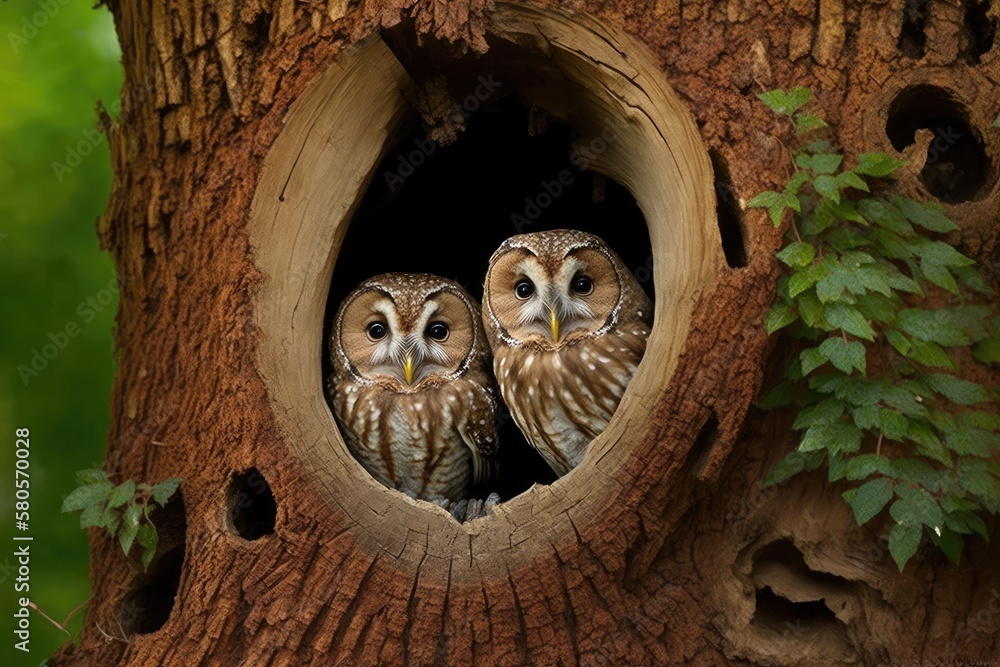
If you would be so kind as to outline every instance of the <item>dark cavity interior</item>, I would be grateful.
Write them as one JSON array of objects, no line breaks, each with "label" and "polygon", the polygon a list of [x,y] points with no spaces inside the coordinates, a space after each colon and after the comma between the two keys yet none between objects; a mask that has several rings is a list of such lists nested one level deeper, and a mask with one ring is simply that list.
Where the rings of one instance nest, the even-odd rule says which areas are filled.
[{"label": "dark cavity interior", "polygon": [[[162,509],[154,512],[151,517],[158,534],[157,550],[148,568],[139,573],[129,592],[123,599],[117,613],[118,626],[126,638],[134,634],[147,634],[160,630],[170,617],[174,606],[183,568],[186,543],[186,513],[182,495],[179,490]],[[142,552],[138,547],[133,546],[133,553]]]},{"label": "dark cavity interior", "polygon": [[918,85],[902,91],[890,105],[885,132],[895,149],[901,151],[915,142],[915,133],[921,129],[930,130],[934,135],[927,152],[927,160],[919,176],[931,195],[947,203],[958,203],[978,199],[985,195],[987,182],[992,176],[991,164],[981,136],[970,124],[967,110],[944,89],[928,85]]},{"label": "dark cavity interior", "polygon": [[262,473],[257,468],[250,468],[245,472],[235,475],[229,487],[228,500],[233,528],[238,535],[244,539],[252,541],[274,533],[277,513],[277,504],[271,488]]}]

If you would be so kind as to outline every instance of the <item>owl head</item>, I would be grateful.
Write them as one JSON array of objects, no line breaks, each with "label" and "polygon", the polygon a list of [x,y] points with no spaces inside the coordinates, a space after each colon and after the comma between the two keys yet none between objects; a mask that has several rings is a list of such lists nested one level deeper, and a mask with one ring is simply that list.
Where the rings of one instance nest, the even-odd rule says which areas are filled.
[{"label": "owl head", "polygon": [[431,274],[387,273],[370,278],[357,287],[340,305],[331,334],[331,354],[336,375],[350,374],[359,382],[379,383],[387,390],[410,393],[456,379],[472,367],[481,367],[489,358],[477,304],[459,284]]},{"label": "owl head", "polygon": [[483,316],[494,335],[507,345],[530,343],[546,349],[558,349],[582,338],[601,335],[613,329],[623,314],[643,320],[651,318],[651,305],[646,295],[617,255],[597,236],[574,230],[554,230],[515,236],[506,240],[492,256],[484,287]]}]

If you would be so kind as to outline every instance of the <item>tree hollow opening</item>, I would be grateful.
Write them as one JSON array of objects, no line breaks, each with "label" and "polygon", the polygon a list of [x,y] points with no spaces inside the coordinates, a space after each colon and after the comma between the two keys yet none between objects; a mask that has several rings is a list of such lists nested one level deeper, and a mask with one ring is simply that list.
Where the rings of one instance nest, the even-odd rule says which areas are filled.
[{"label": "tree hollow opening", "polygon": [[170,617],[174,607],[184,564],[186,544],[186,513],[182,493],[178,490],[164,507],[153,515],[158,537],[157,550],[148,567],[139,573],[129,593],[125,595],[118,609],[117,622],[126,637],[135,634],[148,634],[160,630]]},{"label": "tree hollow opening", "polygon": [[927,150],[926,161],[920,173],[920,178],[932,196],[948,203],[959,203],[982,198],[986,194],[988,181],[991,177],[992,167],[982,137],[971,125],[968,112],[947,90],[936,86],[922,84],[904,89],[898,94],[889,107],[886,125],[886,134],[895,149],[901,151],[914,143],[917,131],[923,129],[933,132],[933,137]]},{"label": "tree hollow opening", "polygon": [[[585,15],[497,3],[488,31],[489,52],[481,58],[445,59],[428,46],[388,44],[376,35],[346,53],[295,103],[265,161],[251,213],[251,241],[257,266],[265,277],[254,296],[259,365],[285,441],[331,504],[341,507],[358,527],[352,530],[361,542],[402,557],[413,526],[434,523],[420,540],[431,539],[443,553],[470,548],[468,539],[454,539],[455,531],[476,535],[474,551],[525,554],[560,534],[574,540],[574,527],[557,507],[578,505],[575,528],[603,519],[594,509],[611,500],[615,488],[603,481],[646,445],[650,410],[670,382],[699,295],[712,288],[725,264],[712,193],[712,167],[692,116],[664,82],[656,58],[628,36]],[[504,238],[517,233],[510,216],[516,212],[531,221],[519,231],[563,227],[591,229],[606,239],[655,298],[655,322],[644,359],[606,430],[592,442],[581,465],[550,486],[537,486],[502,504],[500,513],[459,525],[442,509],[406,498],[375,481],[349,454],[324,397],[324,355],[330,308],[381,262],[395,270],[427,270],[459,279],[478,297],[489,254]],[[443,75],[452,99],[465,100],[469,85],[492,74],[500,96],[482,104],[453,144],[413,154],[422,135],[414,109],[429,82]],[[545,190],[565,167],[567,146],[602,146],[557,197]],[[484,530],[490,521],[542,521],[536,503],[549,505],[545,530],[532,530],[514,542],[507,530]],[[384,169],[400,169],[400,155],[413,164],[404,186],[393,191]],[[461,253],[448,255],[433,246],[442,233],[460,237]],[[466,556],[455,560],[452,576],[483,576]],[[533,219],[523,213],[532,199],[541,212]],[[617,129],[614,141],[598,141],[609,126]],[[460,186],[442,189],[445,176]]]}]

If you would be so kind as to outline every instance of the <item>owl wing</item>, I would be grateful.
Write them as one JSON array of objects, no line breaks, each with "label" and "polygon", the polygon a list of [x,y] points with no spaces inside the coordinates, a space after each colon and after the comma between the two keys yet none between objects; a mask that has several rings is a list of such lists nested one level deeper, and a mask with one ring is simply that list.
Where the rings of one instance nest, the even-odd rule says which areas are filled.
[{"label": "owl wing", "polygon": [[489,476],[489,460],[495,455],[498,450],[499,441],[495,417],[498,407],[495,395],[489,388],[478,386],[472,392],[472,401],[464,427],[460,429],[460,435],[472,453],[474,478],[477,483]]}]

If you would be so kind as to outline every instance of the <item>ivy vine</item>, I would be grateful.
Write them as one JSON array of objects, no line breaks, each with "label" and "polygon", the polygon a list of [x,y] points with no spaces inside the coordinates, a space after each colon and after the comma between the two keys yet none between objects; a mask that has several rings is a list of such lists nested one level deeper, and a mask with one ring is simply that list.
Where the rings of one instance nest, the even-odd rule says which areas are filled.
[{"label": "ivy vine", "polygon": [[156,552],[159,537],[151,516],[157,508],[164,507],[177,490],[182,480],[178,478],[169,478],[155,485],[136,482],[130,479],[116,485],[111,482],[107,473],[100,469],[89,469],[76,472],[78,485],[65,499],[62,505],[62,512],[80,511],[80,528],[96,527],[106,529],[113,539],[117,539],[126,556],[130,553],[133,544],[138,544],[142,551],[141,562],[146,569]]},{"label": "ivy vine", "polygon": [[852,168],[843,168],[844,157],[820,136],[827,123],[804,109],[811,99],[809,88],[787,90],[774,90],[757,96],[775,112],[790,121],[786,145],[795,169],[783,190],[762,192],[748,206],[766,208],[776,228],[791,210],[784,245],[776,255],[784,265],[774,304],[764,320],[769,334],[781,332],[801,341],[801,350],[787,361],[784,380],[763,398],[761,406],[769,410],[793,405],[798,414],[792,427],[802,435],[797,449],[771,467],[764,486],[780,483],[799,473],[827,466],[829,483],[844,479],[851,487],[842,494],[861,526],[888,508],[894,523],[887,546],[901,571],[926,536],[957,564],[967,535],[989,536],[982,516],[1000,512],[1000,419],[996,406],[998,391],[956,376],[960,348],[971,349],[973,358],[986,365],[1000,362],[1000,321],[993,301],[995,294],[970,260],[942,236],[958,230],[939,205],[897,195],[885,182],[903,163],[884,153],[863,153]]}]

